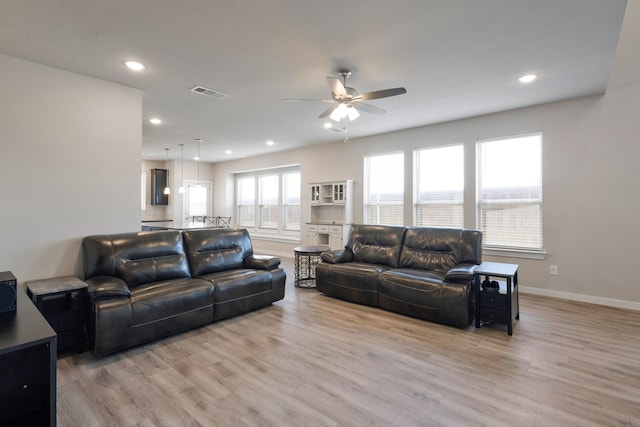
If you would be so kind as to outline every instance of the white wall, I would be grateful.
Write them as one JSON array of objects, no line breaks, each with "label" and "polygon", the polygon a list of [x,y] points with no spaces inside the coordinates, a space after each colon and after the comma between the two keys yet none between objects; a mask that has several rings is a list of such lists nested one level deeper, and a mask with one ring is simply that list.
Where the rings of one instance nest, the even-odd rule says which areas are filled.
[{"label": "white wall", "polygon": [[[485,256],[486,260],[516,263],[520,265],[519,278],[523,291],[615,306],[640,309],[640,293],[637,283],[635,254],[639,243],[640,193],[640,54],[637,48],[638,29],[640,25],[640,2],[630,2],[624,22],[611,81],[606,95],[588,97],[353,140],[346,144],[339,142],[248,159],[216,164],[215,192],[217,203],[233,204],[232,176],[233,172],[297,163],[301,164],[303,189],[302,200],[304,220],[308,220],[308,192],[305,187],[309,182],[348,179],[355,180],[355,222],[363,222],[362,198],[363,157],[368,154],[402,150],[407,158],[405,194],[412,195],[412,154],[413,148],[463,142],[466,154],[466,200],[472,202],[465,208],[465,227],[475,227],[474,207],[475,169],[474,163],[475,143],[477,139],[539,131],[543,132],[543,209],[544,245],[548,256],[543,260]],[[282,244],[271,246],[266,242],[259,242],[261,252],[283,253]],[[549,275],[550,264],[559,266],[559,276]],[[410,205],[405,211],[405,224],[412,224]]]},{"label": "white wall", "polygon": [[71,274],[81,274],[80,241],[84,235],[139,230],[140,216],[140,175],[142,116],[142,94],[137,90],[7,56],[0,55],[0,169],[0,192],[2,203],[0,211],[0,227],[2,243],[0,247],[0,271],[11,270],[21,283],[27,280]]},{"label": "white wall", "polygon": [[[574,299],[640,309],[640,293],[635,283],[635,248],[640,238],[636,223],[640,213],[640,168],[636,167],[640,154],[640,145],[636,137],[640,134],[639,107],[640,90],[628,89],[604,95],[584,98],[360,139],[312,147],[216,165],[215,191],[220,203],[233,197],[230,182],[235,171],[294,163],[301,163],[303,190],[309,182],[348,179],[355,179],[355,223],[363,222],[362,198],[363,157],[368,154],[402,150],[408,160],[406,168],[410,168],[413,148],[463,142],[467,153],[474,153],[476,139],[536,131],[543,132],[544,245],[548,255],[546,260],[484,257],[488,260],[518,263],[520,284],[528,291]],[[475,186],[474,165],[469,163],[466,169],[467,192],[473,194]],[[465,226],[475,227],[474,208],[466,211]],[[262,242],[261,252],[283,253],[282,245],[270,247]],[[559,276],[551,276],[548,269],[551,264],[559,266]],[[412,181],[405,182],[405,195],[412,195]],[[302,206],[308,206],[308,191],[302,191]],[[405,224],[412,224],[411,209],[407,209]],[[308,210],[303,208],[304,221],[308,220]]]}]

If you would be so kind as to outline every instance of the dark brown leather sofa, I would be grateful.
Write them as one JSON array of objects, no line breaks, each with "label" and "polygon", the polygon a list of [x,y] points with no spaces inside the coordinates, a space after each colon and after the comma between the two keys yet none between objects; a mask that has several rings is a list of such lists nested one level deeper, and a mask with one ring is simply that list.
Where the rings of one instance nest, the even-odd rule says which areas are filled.
[{"label": "dark brown leather sofa", "polygon": [[107,354],[215,321],[263,307],[283,298],[286,278],[284,270],[279,268],[280,258],[254,255],[250,237],[246,229],[204,229],[188,231],[159,231],[88,236],[82,242],[85,281],[88,285],[90,319],[89,332],[96,355]]},{"label": "dark brown leather sofa", "polygon": [[379,307],[409,316],[463,328],[468,327],[474,318],[475,304],[472,291],[474,270],[481,262],[482,233],[478,230],[368,225],[352,225],[345,249],[321,253],[322,261],[316,267],[316,289],[330,296],[362,304]]}]

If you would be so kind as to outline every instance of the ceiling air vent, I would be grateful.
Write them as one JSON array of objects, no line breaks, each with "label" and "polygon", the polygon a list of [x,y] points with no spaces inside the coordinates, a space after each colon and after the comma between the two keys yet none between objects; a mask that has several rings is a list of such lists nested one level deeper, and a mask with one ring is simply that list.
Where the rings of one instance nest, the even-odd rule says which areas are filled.
[{"label": "ceiling air vent", "polygon": [[208,88],[198,85],[190,89],[191,92],[203,95],[220,99],[224,98],[228,96],[228,94]]}]

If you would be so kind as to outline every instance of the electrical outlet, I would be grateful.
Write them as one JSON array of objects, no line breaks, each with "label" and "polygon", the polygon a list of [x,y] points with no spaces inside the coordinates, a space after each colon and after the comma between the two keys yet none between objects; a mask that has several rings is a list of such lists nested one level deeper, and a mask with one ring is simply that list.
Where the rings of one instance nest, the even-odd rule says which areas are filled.
[{"label": "electrical outlet", "polygon": [[558,275],[558,266],[556,265],[551,265],[550,268],[550,274],[553,275]]}]

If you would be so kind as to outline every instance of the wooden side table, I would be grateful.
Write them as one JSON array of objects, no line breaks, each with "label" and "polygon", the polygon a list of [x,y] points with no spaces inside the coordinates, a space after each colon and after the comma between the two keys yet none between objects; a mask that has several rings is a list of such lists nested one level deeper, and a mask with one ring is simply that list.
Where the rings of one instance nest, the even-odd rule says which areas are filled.
[{"label": "wooden side table", "polygon": [[330,250],[330,246],[300,246],[294,248],[295,285],[299,287],[311,288],[315,288],[315,267],[320,261],[322,252]]},{"label": "wooden side table", "polygon": [[81,353],[84,349],[84,336],[86,317],[87,284],[83,281],[74,276],[64,276],[26,282],[27,293],[38,309],[57,333],[57,346],[59,351],[75,347],[77,353]]},{"label": "wooden side table", "polygon": [[[480,328],[483,322],[492,322],[507,325],[508,335],[512,335],[513,331],[513,324],[519,317],[518,264],[512,264],[489,262],[484,262],[475,269],[475,280],[474,287],[476,298],[476,328]],[[484,287],[481,283],[491,283],[494,282],[498,287],[494,289]],[[502,280],[492,280],[492,278],[497,278]]]}]

